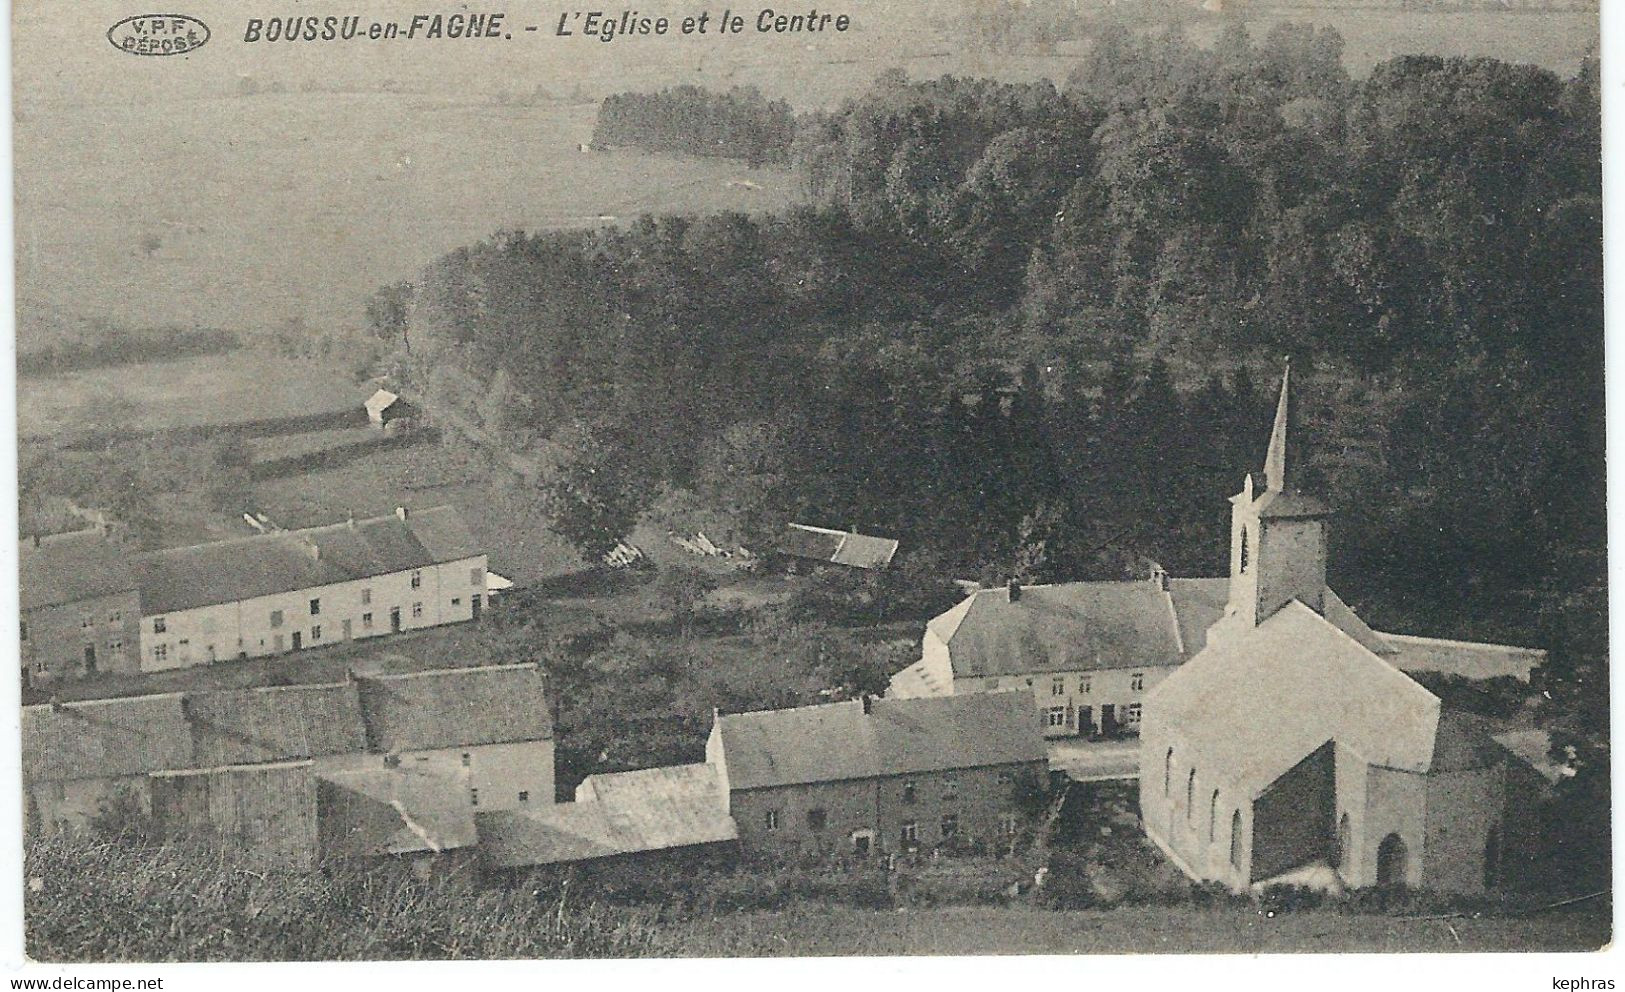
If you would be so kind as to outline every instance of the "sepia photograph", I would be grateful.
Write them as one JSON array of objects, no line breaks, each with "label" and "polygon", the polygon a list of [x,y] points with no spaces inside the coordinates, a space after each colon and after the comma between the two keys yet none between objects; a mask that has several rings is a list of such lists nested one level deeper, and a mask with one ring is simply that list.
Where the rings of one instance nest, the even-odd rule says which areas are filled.
[{"label": "sepia photograph", "polygon": [[635,7],[178,0],[162,14],[129,0],[12,0],[10,20],[16,526],[16,727],[20,774],[4,839],[21,869],[15,939],[29,967],[148,963],[968,957],[1000,955],[1570,954],[1553,989],[1613,989],[1612,827],[1603,230],[1603,7],[1599,0],[863,0],[794,8],[651,0]]}]

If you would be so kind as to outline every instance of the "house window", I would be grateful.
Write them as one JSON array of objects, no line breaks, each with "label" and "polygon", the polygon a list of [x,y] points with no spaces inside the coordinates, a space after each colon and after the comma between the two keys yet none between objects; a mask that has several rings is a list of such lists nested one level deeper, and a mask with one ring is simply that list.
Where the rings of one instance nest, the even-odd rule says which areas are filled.
[{"label": "house window", "polygon": [[956,835],[958,831],[959,821],[957,813],[953,812],[943,813],[941,820],[941,834],[944,839],[950,838]]},{"label": "house window", "polygon": [[115,611],[109,615],[108,622],[112,625],[117,625],[122,623],[122,611]]},{"label": "house window", "polygon": [[523,790],[518,792],[518,802],[529,802],[529,792]]},{"label": "house window", "polygon": [[461,765],[466,768],[471,766],[471,752],[463,752],[461,756]]},{"label": "house window", "polygon": [[902,844],[906,849],[916,847],[918,843],[918,824],[914,821],[910,821],[902,824],[900,834]]},{"label": "house window", "polygon": [[274,610],[270,612],[269,623],[272,628],[279,628],[283,625],[284,619],[284,612],[281,610]]},{"label": "house window", "polygon": [[313,625],[311,629],[311,639],[313,642],[321,640],[322,635],[322,629],[321,625]]},{"label": "house window", "polygon": [[1056,678],[1052,682],[1052,696],[1065,696],[1065,683],[1063,679]]},{"label": "house window", "polygon": [[470,569],[470,582],[472,586],[482,586],[484,581],[485,573],[484,568],[476,566]]},{"label": "house window", "polygon": [[1144,674],[1141,672],[1136,672],[1131,675],[1131,690],[1137,692],[1143,691],[1144,687]]},{"label": "house window", "polygon": [[156,633],[165,633],[167,630],[166,618],[162,617],[155,617],[153,620],[153,631]]},{"label": "house window", "polygon": [[416,602],[412,604],[411,611],[411,616],[416,619],[422,617],[423,611],[421,602]]},{"label": "house window", "polygon": [[372,590],[369,586],[361,590],[361,605],[370,605],[372,601]]},{"label": "house window", "polygon": [[35,662],[34,669],[35,673],[39,675],[44,675],[48,673],[48,665],[43,659]]},{"label": "house window", "polygon": [[312,598],[309,602],[309,610],[311,616],[318,616],[321,612],[321,602],[319,598]]},{"label": "house window", "polygon": [[1132,703],[1127,707],[1125,723],[1130,726],[1137,726],[1141,722],[1142,708],[1142,704],[1138,703]]},{"label": "house window", "polygon": [[999,825],[1002,835],[1006,837],[1013,837],[1018,833],[1019,827],[1019,817],[1013,813],[1005,813],[1000,815],[999,820]]},{"label": "house window", "polygon": [[153,651],[154,660],[161,662],[167,660],[169,650],[168,645],[159,644],[154,646]]},{"label": "house window", "polygon": [[110,652],[117,653],[121,653],[123,649],[123,643],[121,639],[110,639],[107,643],[107,647]]},{"label": "house window", "polygon": [[422,582],[422,575],[421,571],[415,571],[411,574],[410,585],[412,589],[416,589],[421,588]]},{"label": "house window", "polygon": [[1091,680],[1086,677],[1080,679],[1079,686],[1079,695],[1088,695],[1091,691]]},{"label": "house window", "polygon": [[780,823],[780,815],[778,810],[774,809],[765,811],[764,822],[764,826],[767,831],[778,831]]},{"label": "house window", "polygon": [[906,803],[914,803],[916,800],[916,784],[911,780],[905,780],[902,786],[902,801]]},{"label": "house window", "polygon": [[373,614],[369,612],[362,615],[361,620],[363,629],[370,630],[373,626]]},{"label": "house window", "polygon": [[822,809],[812,809],[807,811],[807,821],[809,829],[816,831],[820,831],[826,828],[827,822],[827,812]]},{"label": "house window", "polygon": [[470,788],[471,805],[475,806],[479,806],[479,792],[478,788]]},{"label": "house window", "polygon": [[1065,725],[1065,707],[1058,706],[1047,709],[1046,720],[1048,727],[1061,727]]},{"label": "house window", "polygon": [[451,605],[454,607],[460,607],[462,603],[461,598],[453,598],[451,601]]}]

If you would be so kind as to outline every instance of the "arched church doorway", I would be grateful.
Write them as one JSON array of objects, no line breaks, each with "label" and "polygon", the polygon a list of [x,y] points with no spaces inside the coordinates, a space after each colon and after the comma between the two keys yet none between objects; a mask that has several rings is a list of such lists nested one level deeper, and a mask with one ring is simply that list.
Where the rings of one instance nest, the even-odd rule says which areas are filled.
[{"label": "arched church doorway", "polygon": [[1382,887],[1393,887],[1406,885],[1408,869],[1408,855],[1406,845],[1397,833],[1386,835],[1378,847],[1377,857],[1377,884]]}]

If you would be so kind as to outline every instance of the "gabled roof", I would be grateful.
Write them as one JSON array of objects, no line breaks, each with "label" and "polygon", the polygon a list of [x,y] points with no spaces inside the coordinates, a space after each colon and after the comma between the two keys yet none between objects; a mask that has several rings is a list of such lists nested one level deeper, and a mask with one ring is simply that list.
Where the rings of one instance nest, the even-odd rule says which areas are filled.
[{"label": "gabled roof", "polygon": [[1003,676],[1053,672],[1178,665],[1202,647],[1206,629],[1222,615],[1228,587],[1224,579],[1171,579],[1167,591],[1153,581],[1083,582],[1023,587],[1014,603],[1007,588],[981,589],[927,625],[947,646],[955,677]]},{"label": "gabled roof", "polygon": [[119,547],[96,530],[41,537],[37,544],[29,539],[21,542],[19,557],[19,596],[21,610],[61,605],[136,591],[136,582],[127,557]]},{"label": "gabled roof", "polygon": [[185,707],[192,731],[195,763],[200,767],[247,764],[365,752],[367,743],[355,684],[348,683],[289,686],[195,693],[187,697]]},{"label": "gabled roof", "polygon": [[953,686],[940,684],[924,661],[921,660],[894,674],[889,681],[885,696],[890,699],[908,699],[951,694]]},{"label": "gabled roof", "polygon": [[1374,764],[1422,772],[1432,768],[1439,725],[1440,703],[1436,697],[1306,605],[1293,601],[1255,628],[1210,643],[1202,653],[1148,691],[1145,703],[1147,729],[1162,729],[1177,749],[1189,749],[1204,774],[1213,774],[1253,797],[1304,757],[1330,739]]},{"label": "gabled roof", "polygon": [[360,857],[421,852],[440,852],[473,846],[478,842],[466,774],[429,773],[419,768],[385,767],[319,773],[318,801],[324,822],[324,854],[343,857]]},{"label": "gabled roof", "polygon": [[24,706],[21,715],[21,751],[23,778],[26,783],[129,776],[194,766],[192,739],[179,694],[175,693],[51,705]]},{"label": "gabled roof", "polygon": [[899,541],[844,531],[793,523],[780,536],[778,550],[781,554],[868,569],[884,568],[890,564],[898,548]]},{"label": "gabled roof", "polygon": [[145,616],[308,589],[475,557],[481,553],[455,508],[437,507],[404,516],[394,515],[291,531],[277,531],[218,542],[152,552],[134,557],[133,565]]},{"label": "gabled roof", "polygon": [[545,687],[545,676],[534,663],[476,668],[438,670],[406,674],[357,676],[361,710],[372,749],[385,753],[552,739],[553,731]]},{"label": "gabled roof", "polygon": [[544,806],[530,810],[483,813],[477,817],[481,845],[491,862],[500,867],[516,867],[569,862],[734,841],[738,836],[737,828],[728,811],[717,771],[706,763],[591,776],[578,789],[576,802]]},{"label": "gabled roof", "polygon": [[1543,650],[1488,643],[1478,643],[1387,633],[1380,635],[1392,648],[1391,662],[1405,671],[1449,674],[1474,679],[1510,677],[1528,681],[1532,670],[1543,665],[1547,654]]},{"label": "gabled roof", "polygon": [[1047,753],[1029,692],[998,692],[924,698],[871,700],[868,714],[862,701],[719,716],[717,722],[730,788],[743,789],[866,778],[1047,760]]},{"label": "gabled roof", "polygon": [[390,407],[399,400],[399,396],[393,392],[380,388],[365,402],[364,406],[369,412],[378,413]]}]

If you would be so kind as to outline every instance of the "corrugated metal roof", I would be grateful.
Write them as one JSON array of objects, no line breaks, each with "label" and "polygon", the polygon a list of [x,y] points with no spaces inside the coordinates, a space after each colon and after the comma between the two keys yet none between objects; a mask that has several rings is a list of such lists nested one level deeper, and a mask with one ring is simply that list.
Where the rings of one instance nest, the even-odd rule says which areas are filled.
[{"label": "corrugated metal roof", "polygon": [[21,708],[21,750],[23,778],[28,783],[149,774],[148,773],[193,766],[193,745],[180,694],[165,694]]},{"label": "corrugated metal roof", "polygon": [[31,541],[22,541],[19,556],[19,598],[22,611],[65,604],[136,591],[137,585],[127,557],[120,548],[96,530],[42,537],[37,546]]},{"label": "corrugated metal roof", "polygon": [[455,508],[439,507],[408,515],[404,521],[395,515],[292,531],[281,531],[200,545],[156,551],[137,556],[132,563],[146,616],[323,586],[474,557],[481,553]]},{"label": "corrugated metal roof", "polygon": [[568,862],[734,841],[738,835],[735,823],[726,811],[726,800],[714,768],[701,764],[648,769],[626,773],[590,776],[578,790],[578,801],[533,809],[479,814],[477,818],[481,846],[493,863],[503,868]]},{"label": "corrugated metal roof", "polygon": [[257,763],[366,751],[367,744],[356,686],[349,683],[291,686],[198,693],[187,697],[186,708],[191,724],[196,765],[203,767]]},{"label": "corrugated metal roof", "polygon": [[718,722],[730,786],[743,789],[872,777],[1045,760],[1047,753],[1030,693],[1020,691],[918,698],[873,700],[866,715],[862,701],[720,716]]},{"label": "corrugated metal roof", "polygon": [[1353,750],[1370,763],[1423,772],[1432,766],[1441,703],[1432,694],[1311,609],[1294,600],[1257,627],[1216,642],[1148,692],[1145,701],[1146,732],[1165,731],[1177,750],[1190,749],[1203,774],[1213,774],[1254,796],[1328,739]]},{"label": "corrugated metal roof", "polygon": [[384,752],[427,750],[451,747],[552,739],[552,727],[543,674],[535,663],[462,669],[450,669],[398,675],[357,676],[362,714],[373,750]]}]

